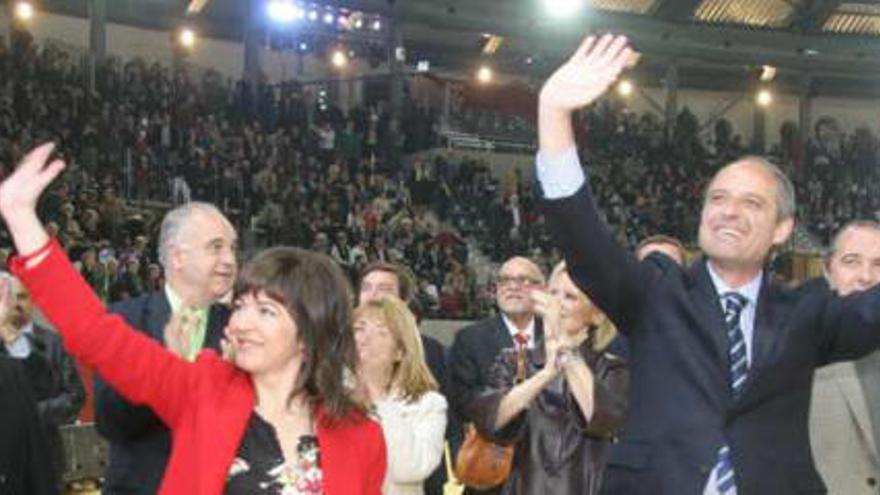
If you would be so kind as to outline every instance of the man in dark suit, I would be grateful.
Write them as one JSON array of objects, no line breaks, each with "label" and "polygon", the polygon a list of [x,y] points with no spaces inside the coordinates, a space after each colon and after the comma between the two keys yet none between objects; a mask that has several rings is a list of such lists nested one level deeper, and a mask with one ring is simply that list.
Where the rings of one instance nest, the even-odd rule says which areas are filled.
[{"label": "man in dark suit", "polygon": [[521,345],[531,349],[540,337],[541,329],[540,322],[535,316],[530,290],[544,285],[545,278],[539,267],[529,259],[522,257],[513,257],[502,264],[496,276],[496,302],[500,311],[498,315],[481,320],[460,330],[456,335],[449,354],[449,365],[450,373],[448,398],[452,409],[461,423],[476,423],[475,397],[488,386],[488,371],[503,349]]},{"label": "man in dark suit", "polygon": [[[5,356],[0,356],[0,436],[0,495],[51,495],[59,493],[55,473],[47,467],[51,462],[45,434],[40,422],[35,401],[21,362]],[[49,368],[44,366],[43,370],[48,380]]]},{"label": "man in dark suit", "polygon": [[[75,422],[85,400],[85,390],[74,360],[64,351],[60,337],[50,330],[33,323],[33,308],[29,294],[19,280],[3,271],[0,275],[8,284],[9,295],[5,298],[11,305],[5,310],[6,317],[0,324],[0,339],[4,343],[0,348],[0,355],[5,355],[24,362],[24,368],[30,379],[33,394],[37,401],[37,409],[48,440],[54,477],[60,481],[65,467],[65,461],[60,426]],[[34,369],[29,358],[40,360],[49,373]]]},{"label": "man in dark suit", "polygon": [[[164,289],[111,306],[111,310],[123,316],[133,327],[163,344],[183,359],[194,360],[202,348],[219,350],[229,311],[218,302],[230,292],[237,273],[236,250],[237,235],[231,224],[214,206],[204,203],[188,203],[169,212],[163,220],[158,243],[159,258],[165,270],[166,282]],[[110,443],[110,457],[103,494],[153,494],[158,490],[170,452],[170,437],[167,429],[150,409],[129,402],[101,380],[96,379],[96,425],[98,430]]]},{"label": "man in dark suit", "polygon": [[617,77],[632,55],[625,38],[608,35],[598,39],[591,37],[546,82],[540,94],[538,176],[545,199],[545,212],[573,279],[628,337],[631,349],[630,409],[620,441],[611,446],[603,491],[610,494],[785,494],[826,492],[811,459],[807,423],[813,369],[829,362],[857,358],[880,346],[880,288],[842,297],[836,296],[824,280],[813,280],[794,290],[773,285],[763,268],[772,248],[784,242],[793,230],[795,206],[793,187],[784,173],[761,157],[745,157],[721,169],[707,186],[699,230],[699,243],[705,257],[684,268],[663,254],[651,254],[642,263],[618,244],[600,217],[576,153],[571,118],[573,112],[597,99]]},{"label": "man in dark suit", "polygon": [[[378,300],[387,295],[394,295],[406,302],[414,312],[417,319],[421,318],[416,302],[415,292],[416,284],[414,277],[408,269],[396,264],[378,261],[369,264],[361,271],[358,301],[362,303]],[[447,381],[446,363],[444,346],[436,339],[421,333],[421,338],[425,354],[425,358],[429,368],[440,386],[440,392],[445,393]],[[430,495],[440,495],[445,478],[445,473],[443,463],[425,482],[425,494]]]}]

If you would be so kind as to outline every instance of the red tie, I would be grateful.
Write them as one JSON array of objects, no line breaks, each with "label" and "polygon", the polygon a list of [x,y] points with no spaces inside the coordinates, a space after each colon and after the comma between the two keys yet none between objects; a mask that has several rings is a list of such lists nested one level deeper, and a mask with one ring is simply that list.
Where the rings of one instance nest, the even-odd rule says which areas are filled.
[{"label": "red tie", "polygon": [[529,341],[529,337],[525,331],[519,331],[514,337],[515,340],[519,348],[525,348]]}]

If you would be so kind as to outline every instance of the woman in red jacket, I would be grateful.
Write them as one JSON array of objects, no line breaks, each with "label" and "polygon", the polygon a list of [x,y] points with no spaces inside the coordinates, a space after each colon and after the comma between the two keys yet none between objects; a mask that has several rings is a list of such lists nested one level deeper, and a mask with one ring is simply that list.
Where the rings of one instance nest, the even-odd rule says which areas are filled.
[{"label": "woman in red jacket", "polygon": [[[59,159],[45,166],[54,146],[47,144],[34,149],[0,186],[0,210],[20,254],[9,264],[30,291],[33,299],[62,335],[66,346],[78,360],[96,369],[106,381],[133,402],[150,406],[172,431],[173,446],[160,494],[266,493],[348,495],[379,495],[386,468],[385,449],[381,428],[363,415],[345,393],[342,368],[354,359],[349,288],[339,268],[326,256],[292,248],[274,248],[257,255],[243,270],[235,291],[235,309],[226,331],[231,357],[227,361],[208,349],[193,364],[178,358],[156,342],[130,329],[120,317],[109,314],[67,259],[57,242],[50,238],[34,213],[38,196],[65,166]],[[9,297],[7,288],[0,286],[0,298]]]}]

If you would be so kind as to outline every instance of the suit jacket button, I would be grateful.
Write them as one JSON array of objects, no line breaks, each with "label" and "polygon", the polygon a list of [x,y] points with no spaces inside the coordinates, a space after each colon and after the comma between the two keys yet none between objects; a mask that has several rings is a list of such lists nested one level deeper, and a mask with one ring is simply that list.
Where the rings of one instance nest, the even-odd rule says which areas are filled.
[{"label": "suit jacket button", "polygon": [[866,479],[868,486],[874,487],[877,483],[877,481],[875,478],[871,477],[870,477]]}]

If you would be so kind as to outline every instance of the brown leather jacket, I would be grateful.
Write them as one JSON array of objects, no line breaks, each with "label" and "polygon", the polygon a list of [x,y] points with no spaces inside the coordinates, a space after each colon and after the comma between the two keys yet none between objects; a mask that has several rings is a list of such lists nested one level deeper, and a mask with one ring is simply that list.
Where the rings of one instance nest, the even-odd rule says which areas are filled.
[{"label": "brown leather jacket", "polygon": [[[583,358],[594,374],[594,415],[587,422],[562,375],[548,385],[529,407],[502,429],[494,428],[496,413],[502,398],[513,386],[516,374],[516,350],[507,348],[499,355],[489,374],[490,387],[480,394],[474,405],[478,417],[476,426],[480,431],[499,443],[516,445],[512,473],[500,491],[503,495],[556,494],[594,495],[598,493],[603,475],[607,449],[621,427],[627,408],[628,369],[623,361],[609,354],[592,350],[586,342],[580,349]],[[526,368],[528,377],[541,369],[545,361],[543,343],[539,342],[535,349],[528,351]]]}]

